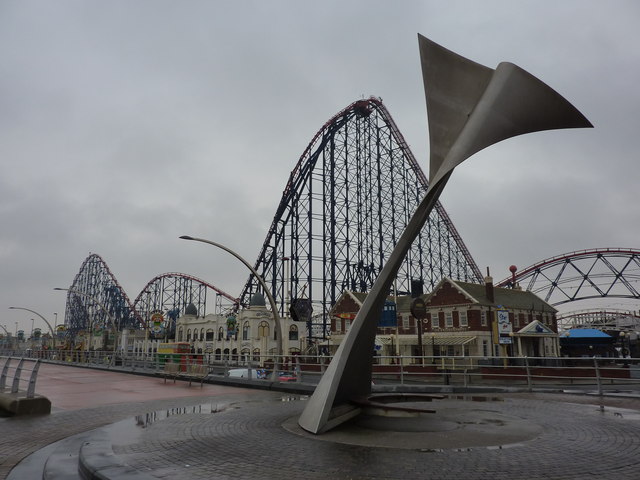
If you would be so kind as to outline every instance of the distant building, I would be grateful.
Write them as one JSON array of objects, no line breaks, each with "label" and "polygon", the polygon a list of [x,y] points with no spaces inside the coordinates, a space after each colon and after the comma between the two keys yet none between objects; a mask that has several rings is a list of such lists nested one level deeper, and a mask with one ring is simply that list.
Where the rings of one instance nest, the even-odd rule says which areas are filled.
[{"label": "distant building", "polygon": [[[177,319],[175,341],[192,343],[194,353],[207,354],[212,361],[231,361],[261,363],[269,359],[274,359],[277,352],[277,332],[271,311],[267,309],[264,297],[260,294],[254,294],[248,307],[236,313],[225,315],[211,314],[201,317],[195,308],[188,308],[183,316]],[[307,340],[304,334],[304,323],[295,322],[289,317],[281,318],[283,335],[283,356],[288,357],[297,355],[304,349]]]},{"label": "distant building", "polygon": [[[388,297],[382,316],[378,321],[375,349],[380,356],[461,356],[484,357],[510,356],[559,357],[558,333],[555,309],[531,292],[515,289],[495,288],[491,278],[487,277],[484,284],[476,284],[444,278],[430,294],[414,297],[408,296]],[[344,337],[366,297],[364,293],[345,291],[331,310],[331,339],[328,345],[333,354]],[[425,308],[422,323],[413,315],[411,307],[416,298],[422,300]]]}]

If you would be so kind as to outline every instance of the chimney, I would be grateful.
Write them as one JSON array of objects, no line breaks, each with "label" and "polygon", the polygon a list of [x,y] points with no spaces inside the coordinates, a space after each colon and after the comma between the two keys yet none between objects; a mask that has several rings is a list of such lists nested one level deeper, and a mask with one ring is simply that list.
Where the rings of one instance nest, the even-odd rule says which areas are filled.
[{"label": "chimney", "polygon": [[411,282],[411,296],[412,298],[416,298],[424,294],[423,290],[424,282],[422,279],[412,279]]},{"label": "chimney", "polygon": [[487,266],[487,275],[484,280],[485,282],[485,286],[486,296],[488,300],[492,303],[496,302],[495,301],[494,292],[493,280],[491,276],[490,275],[489,269]]}]

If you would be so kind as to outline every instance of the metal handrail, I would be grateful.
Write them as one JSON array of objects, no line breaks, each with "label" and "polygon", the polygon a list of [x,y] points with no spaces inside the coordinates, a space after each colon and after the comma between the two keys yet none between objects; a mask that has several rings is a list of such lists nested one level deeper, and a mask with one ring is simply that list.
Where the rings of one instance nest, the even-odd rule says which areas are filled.
[{"label": "metal handrail", "polygon": [[22,376],[25,369],[25,360],[29,362],[33,362],[33,366],[31,369],[25,393],[26,398],[34,398],[35,394],[35,387],[40,364],[40,358],[34,361],[24,357],[20,358],[17,366],[12,370],[11,361],[15,357],[7,356],[0,377],[0,393],[6,389],[7,381],[11,376],[13,370],[13,378],[11,380],[11,387],[9,391],[12,394],[18,394],[20,391],[20,383],[23,381]]}]

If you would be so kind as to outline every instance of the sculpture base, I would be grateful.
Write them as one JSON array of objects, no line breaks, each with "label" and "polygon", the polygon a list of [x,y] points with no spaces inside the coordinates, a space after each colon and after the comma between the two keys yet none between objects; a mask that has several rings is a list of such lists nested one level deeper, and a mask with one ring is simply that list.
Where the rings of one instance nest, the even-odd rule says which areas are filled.
[{"label": "sculpture base", "polygon": [[[318,435],[310,434],[298,426],[296,417],[291,418],[283,425],[289,432],[323,441],[371,447],[399,448],[432,451],[449,449],[500,448],[532,440],[542,433],[542,428],[537,424],[501,412],[500,403],[495,398],[478,396],[461,398],[453,397],[439,399],[421,400],[415,396],[397,401],[383,402],[387,409],[380,411],[376,405],[381,398],[371,397],[373,407],[361,407],[360,415],[325,433]],[[475,401],[482,401],[482,407]]]}]

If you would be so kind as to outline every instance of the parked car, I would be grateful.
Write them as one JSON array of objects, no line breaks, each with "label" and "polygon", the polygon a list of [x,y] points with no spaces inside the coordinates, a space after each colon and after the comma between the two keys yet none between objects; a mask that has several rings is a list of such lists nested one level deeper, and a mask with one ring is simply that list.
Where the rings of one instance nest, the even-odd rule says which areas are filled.
[{"label": "parked car", "polygon": [[228,372],[228,377],[233,378],[256,379],[263,379],[267,378],[267,374],[265,370],[259,369],[237,368],[235,369],[230,369]]},{"label": "parked car", "polygon": [[278,380],[281,382],[293,382],[297,381],[297,377],[295,373],[291,372],[284,372],[284,371],[278,373]]}]

